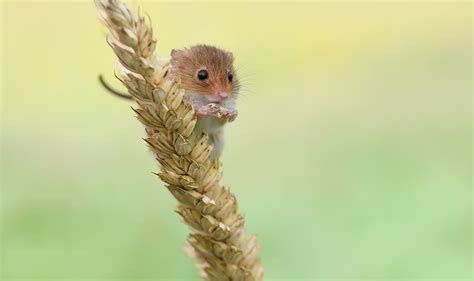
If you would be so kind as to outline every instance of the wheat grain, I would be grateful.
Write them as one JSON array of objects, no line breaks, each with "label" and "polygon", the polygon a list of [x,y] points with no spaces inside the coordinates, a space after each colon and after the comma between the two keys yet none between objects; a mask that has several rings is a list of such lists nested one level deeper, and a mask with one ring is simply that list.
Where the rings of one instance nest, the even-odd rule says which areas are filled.
[{"label": "wheat grain", "polygon": [[179,203],[176,211],[193,230],[187,239],[192,248],[191,254],[199,259],[202,276],[209,280],[263,280],[263,268],[258,254],[259,248],[255,236],[246,235],[244,229],[244,218],[239,211],[236,198],[222,183],[221,165],[219,161],[209,161],[209,155],[213,147],[208,144],[207,134],[197,136],[193,131],[197,120],[193,107],[186,101],[184,90],[180,88],[180,82],[168,75],[170,66],[157,60],[154,53],[156,43],[152,30],[146,23],[144,18],[131,12],[124,3],[118,0],[96,0],[98,14],[109,30],[107,41],[117,56],[121,65],[120,78],[139,106],[135,111],[139,121],[145,125],[148,136],[145,140],[150,148],[156,155],[161,167],[158,175]]}]

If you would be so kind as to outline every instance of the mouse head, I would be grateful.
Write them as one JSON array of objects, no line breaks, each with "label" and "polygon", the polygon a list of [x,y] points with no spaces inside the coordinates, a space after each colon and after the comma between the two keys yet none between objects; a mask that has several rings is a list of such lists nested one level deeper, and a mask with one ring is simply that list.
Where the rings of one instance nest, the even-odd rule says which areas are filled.
[{"label": "mouse head", "polygon": [[212,46],[202,45],[198,45],[188,49],[178,50],[172,50],[171,57],[172,72],[180,78],[182,86],[185,90],[194,94],[205,96],[209,102],[221,102],[231,98],[235,98],[239,89],[239,85],[233,65],[233,54]]}]

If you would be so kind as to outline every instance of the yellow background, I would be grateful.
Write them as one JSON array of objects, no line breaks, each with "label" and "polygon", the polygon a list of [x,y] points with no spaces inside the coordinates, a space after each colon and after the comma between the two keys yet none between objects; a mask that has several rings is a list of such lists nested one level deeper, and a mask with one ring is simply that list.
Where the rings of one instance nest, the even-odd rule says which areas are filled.
[{"label": "yellow background", "polygon": [[[150,16],[158,42],[158,54],[167,55],[171,49],[202,43],[213,44],[232,51],[245,88],[240,99],[238,120],[227,127],[227,145],[223,156],[225,181],[238,197],[248,231],[258,234],[267,280],[343,280],[382,280],[392,278],[466,280],[472,277],[471,101],[472,87],[472,4],[468,2],[395,2],[231,3],[210,2],[198,3],[132,1]],[[176,202],[152,172],[159,169],[140,138],[145,134],[127,102],[109,95],[98,85],[97,76],[101,72],[119,89],[112,73],[116,60],[104,39],[105,30],[96,17],[92,2],[5,2],[1,3],[1,84],[1,161],[1,279],[88,280],[142,279],[179,280],[198,279],[193,261],[181,252],[188,230],[173,211]]]}]

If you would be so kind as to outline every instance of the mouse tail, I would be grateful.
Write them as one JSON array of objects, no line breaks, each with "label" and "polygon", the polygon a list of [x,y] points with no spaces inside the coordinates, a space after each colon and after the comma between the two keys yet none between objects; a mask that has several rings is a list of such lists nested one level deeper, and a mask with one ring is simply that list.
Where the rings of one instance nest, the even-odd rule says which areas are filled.
[{"label": "mouse tail", "polygon": [[121,92],[112,88],[105,80],[102,74],[100,75],[99,76],[99,81],[104,88],[110,93],[121,98],[129,100],[133,100],[133,97],[130,95],[126,93]]}]

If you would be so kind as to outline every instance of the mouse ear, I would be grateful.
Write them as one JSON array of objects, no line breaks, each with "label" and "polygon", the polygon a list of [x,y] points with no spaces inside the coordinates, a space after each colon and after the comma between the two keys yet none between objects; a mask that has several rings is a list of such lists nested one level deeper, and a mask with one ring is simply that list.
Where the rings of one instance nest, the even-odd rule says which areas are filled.
[{"label": "mouse ear", "polygon": [[171,54],[171,65],[176,66],[176,64],[180,59],[182,56],[183,51],[178,49],[172,49]]},{"label": "mouse ear", "polygon": [[182,51],[183,50],[176,49],[172,49],[171,54],[172,57],[175,57],[179,55]]},{"label": "mouse ear", "polygon": [[233,61],[234,60],[234,56],[232,52],[226,52],[226,56],[227,55],[229,59]]}]

